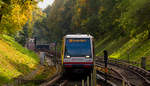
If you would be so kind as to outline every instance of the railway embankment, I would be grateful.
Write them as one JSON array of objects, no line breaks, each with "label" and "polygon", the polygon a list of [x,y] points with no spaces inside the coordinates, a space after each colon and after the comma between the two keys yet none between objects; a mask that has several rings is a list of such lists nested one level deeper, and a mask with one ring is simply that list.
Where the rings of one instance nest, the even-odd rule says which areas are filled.
[{"label": "railway embankment", "polygon": [[51,80],[51,76],[52,78],[54,74],[55,76],[56,71],[56,67],[54,66],[38,65],[37,69],[34,70],[24,76],[20,76],[16,78],[13,78],[13,81],[4,85],[5,86],[23,86],[21,85],[26,86],[39,86],[41,84],[47,82],[50,78]]},{"label": "railway embankment", "polygon": [[99,37],[99,40],[96,41],[95,50],[96,56],[103,56],[103,51],[106,50],[107,50],[109,54],[109,58],[113,58],[118,59],[125,60],[129,62],[136,62],[139,64],[135,66],[142,67],[141,62],[142,64],[142,58],[146,59],[145,60],[145,62],[144,62],[146,70],[150,70],[150,40],[148,39],[144,39],[144,34],[145,34],[144,32],[139,34],[135,37],[131,37],[127,36],[115,35],[118,33],[113,32],[111,33],[106,33],[106,35],[102,37]]},{"label": "railway embankment", "polygon": [[8,83],[9,82],[13,81],[13,77],[14,78],[21,76],[24,76],[29,73],[33,70],[36,69],[39,62],[39,59],[38,59],[36,54],[33,52],[25,48],[24,48],[19,44],[11,37],[6,35],[0,35],[0,84]]},{"label": "railway embankment", "polygon": [[37,54],[32,51],[29,50],[25,48],[15,41],[15,39],[9,36],[5,35],[0,35],[0,85],[2,85],[6,84],[6,85],[10,84],[21,83],[23,82],[29,84],[29,85],[34,83],[38,83],[48,79],[50,77],[51,77],[56,70],[56,67],[52,66],[49,66],[45,65],[45,66],[38,64],[40,63],[40,59],[39,59]]}]

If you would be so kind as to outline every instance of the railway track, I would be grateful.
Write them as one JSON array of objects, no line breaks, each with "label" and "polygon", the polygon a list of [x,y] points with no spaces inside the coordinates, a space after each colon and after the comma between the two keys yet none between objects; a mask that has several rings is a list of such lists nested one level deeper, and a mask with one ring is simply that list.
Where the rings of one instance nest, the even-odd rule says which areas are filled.
[{"label": "railway track", "polygon": [[[63,70],[62,72],[61,68],[57,68],[57,72],[56,70],[57,74],[55,75],[49,80],[41,84],[40,86],[76,86],[74,85],[81,86],[82,84],[82,79],[80,80],[76,80],[72,79],[75,77],[71,77],[72,75],[63,74]],[[44,50],[41,52],[45,52],[46,57],[50,58],[54,58],[52,60],[55,64],[56,65],[60,64],[59,63],[59,61],[55,59],[54,60],[55,52],[51,52]],[[59,57],[59,55],[61,54],[57,53],[57,57]],[[74,78],[77,79],[77,77]],[[86,83],[85,84],[86,86]]]},{"label": "railway track", "polygon": [[100,86],[116,86],[118,85],[109,80],[108,79],[106,84],[105,81],[105,80],[104,76],[100,75],[102,74],[97,74],[96,77],[97,81],[97,85]]},{"label": "railway track", "polygon": [[[110,85],[107,85],[107,86],[111,85],[109,86],[118,86],[122,85],[127,86],[150,86],[150,72],[147,71],[141,68],[139,68],[135,66],[131,65],[126,62],[120,60],[110,59],[108,62],[108,69],[110,72],[108,75],[108,82],[106,82]],[[48,82],[47,81],[47,85],[42,85],[45,86],[76,86],[74,85],[81,86],[83,84],[82,81],[82,79],[78,81],[78,80],[76,81],[72,80],[66,76],[60,75],[56,77],[52,80]],[[106,80],[104,79],[105,75],[104,75],[105,73],[100,70],[98,70],[98,68],[102,68],[103,70],[104,66],[104,61],[102,59],[98,59],[97,61],[96,59],[97,72],[96,77],[97,75],[97,81],[100,82]],[[87,84],[88,83],[84,83],[84,86],[87,86]],[[97,83],[100,84],[102,86],[103,86],[102,83]],[[86,79],[84,79],[85,81],[86,82]]]},{"label": "railway track", "polygon": [[[115,60],[109,60],[108,67],[112,74],[111,75],[115,76],[117,78],[119,79],[117,80],[121,79],[126,84],[129,86],[150,86],[150,78],[149,80],[150,76],[150,73],[147,71],[141,68],[136,67],[124,62],[119,61]],[[104,63],[103,60],[97,60],[96,64],[97,62],[97,66],[98,65],[102,67],[104,67]],[[114,74],[116,73],[117,75]]]},{"label": "railway track", "polygon": [[[76,77],[78,76],[72,76],[68,74],[69,75],[65,74],[61,74],[57,75],[47,82],[44,83],[39,86],[82,86],[83,82],[84,84],[84,86],[87,86],[86,83],[87,85],[86,80],[85,78],[80,78],[83,76]],[[84,80],[84,82],[81,81]]]},{"label": "railway track", "polygon": [[[107,73],[108,78],[109,82],[112,86],[119,86],[124,84],[124,85],[128,86],[132,86],[132,84],[119,72],[112,68],[108,68],[109,73]],[[99,74],[103,75],[104,78],[105,76],[105,70],[101,70],[104,69],[104,65],[99,63],[96,63],[96,67],[97,65],[96,69]],[[102,73],[102,71],[103,71],[103,72]]]}]

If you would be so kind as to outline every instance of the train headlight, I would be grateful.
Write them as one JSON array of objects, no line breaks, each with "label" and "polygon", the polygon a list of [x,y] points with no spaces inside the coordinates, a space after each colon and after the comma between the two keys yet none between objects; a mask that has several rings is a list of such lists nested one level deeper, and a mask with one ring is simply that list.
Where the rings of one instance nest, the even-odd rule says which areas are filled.
[{"label": "train headlight", "polygon": [[65,57],[70,58],[69,54],[68,56]]},{"label": "train headlight", "polygon": [[91,56],[86,56],[86,58],[89,58]]}]

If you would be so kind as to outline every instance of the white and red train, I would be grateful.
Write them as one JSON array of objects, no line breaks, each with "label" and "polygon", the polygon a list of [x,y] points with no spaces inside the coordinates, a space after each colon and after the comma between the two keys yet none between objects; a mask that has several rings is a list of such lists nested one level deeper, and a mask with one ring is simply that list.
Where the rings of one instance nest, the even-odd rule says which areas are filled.
[{"label": "white and red train", "polygon": [[85,34],[71,34],[73,35],[68,35],[64,36],[63,41],[62,55],[62,64],[64,69],[68,71],[72,71],[71,69],[75,70],[78,69],[89,70],[87,71],[91,70],[90,71],[93,69],[94,63],[94,55],[93,36]]}]

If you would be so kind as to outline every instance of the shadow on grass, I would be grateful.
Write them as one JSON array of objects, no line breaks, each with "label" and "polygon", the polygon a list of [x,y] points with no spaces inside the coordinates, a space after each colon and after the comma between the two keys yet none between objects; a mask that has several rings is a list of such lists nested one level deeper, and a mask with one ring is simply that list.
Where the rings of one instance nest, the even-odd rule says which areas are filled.
[{"label": "shadow on grass", "polygon": [[15,39],[11,37],[6,35],[2,35],[1,37],[0,35],[0,38],[4,40],[5,42],[6,43],[10,46],[12,47],[21,53],[26,55],[30,57],[31,58],[32,58],[37,61],[38,61],[40,60],[36,57],[38,57],[35,53],[34,51],[29,50],[25,48],[21,45],[15,41]]},{"label": "shadow on grass", "polygon": [[19,63],[16,62],[11,60],[12,59],[7,58],[7,61],[17,69],[15,70],[17,70],[23,74],[23,75],[28,73],[32,71],[30,70],[34,70],[33,69],[29,67],[29,66],[25,64]]},{"label": "shadow on grass", "polygon": [[1,75],[0,76],[0,85],[9,81],[8,77]]},{"label": "shadow on grass", "polygon": [[[19,72],[20,72],[24,75],[30,72],[32,69],[28,67],[28,65],[20,63],[15,62],[8,58],[5,58],[9,63],[10,64],[15,67],[15,69]],[[1,74],[0,75],[0,86],[1,86],[1,84],[7,83],[11,81],[10,79],[14,78],[12,77],[8,77]],[[8,71],[11,72],[11,71],[12,70]],[[9,69],[8,68],[8,70],[9,70]]]},{"label": "shadow on grass", "polygon": [[118,38],[114,39],[111,37],[106,40],[102,42],[104,43],[100,43],[102,44],[100,45],[96,48],[96,54],[100,56],[103,56],[103,51],[106,50],[109,52],[109,56],[110,55],[116,52],[125,44],[130,40],[128,37],[120,38],[122,39]]}]

